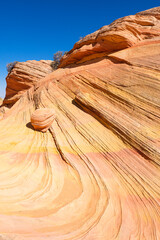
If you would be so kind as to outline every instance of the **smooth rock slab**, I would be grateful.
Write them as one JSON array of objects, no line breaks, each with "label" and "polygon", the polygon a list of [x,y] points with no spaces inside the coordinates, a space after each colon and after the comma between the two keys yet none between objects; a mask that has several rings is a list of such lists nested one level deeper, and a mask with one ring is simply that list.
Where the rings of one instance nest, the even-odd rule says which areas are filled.
[{"label": "smooth rock slab", "polygon": [[43,109],[38,109],[32,114],[31,119],[31,123],[35,130],[39,130],[40,131],[45,132],[49,129],[55,118],[55,111],[53,109],[47,108],[41,108]]}]

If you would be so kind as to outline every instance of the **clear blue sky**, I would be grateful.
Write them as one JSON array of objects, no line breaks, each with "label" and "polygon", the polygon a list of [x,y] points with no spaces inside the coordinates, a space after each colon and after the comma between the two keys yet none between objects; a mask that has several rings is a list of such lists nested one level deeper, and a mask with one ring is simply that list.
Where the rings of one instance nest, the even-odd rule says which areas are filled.
[{"label": "clear blue sky", "polygon": [[96,30],[105,25],[109,24],[116,19],[124,16],[129,15],[154,7],[158,6],[158,0],[136,0],[132,1],[128,0],[109,1],[105,0],[80,0],[82,1],[64,0],[59,1],[51,0],[1,0],[0,3],[0,76],[0,97],[4,97],[6,84],[5,83],[5,78],[7,74],[6,68],[6,64],[15,61],[24,61],[33,59],[37,60],[46,59],[52,59],[55,52],[60,50],[65,51],[69,50],[73,47],[74,43],[84,36]]}]

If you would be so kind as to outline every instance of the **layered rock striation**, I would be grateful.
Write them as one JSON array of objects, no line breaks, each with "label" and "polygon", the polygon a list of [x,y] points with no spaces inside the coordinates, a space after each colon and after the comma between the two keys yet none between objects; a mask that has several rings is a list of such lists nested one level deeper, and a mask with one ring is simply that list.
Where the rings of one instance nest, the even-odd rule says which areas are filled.
[{"label": "layered rock striation", "polygon": [[88,35],[80,40],[74,45],[73,49],[66,54],[63,58],[60,64],[60,67],[64,67],[74,63],[81,63],[87,61],[91,59],[97,59],[98,57],[136,45],[140,42],[144,44],[151,39],[155,39],[159,38],[160,34],[160,12],[159,8],[154,8],[154,9],[138,13],[137,14],[121,18],[115,21],[109,25],[103,27],[93,33]]},{"label": "layered rock striation", "polygon": [[[39,82],[35,83],[21,95],[19,100],[4,114],[0,124],[0,239],[33,240],[57,240],[61,239],[70,240],[126,240],[130,239],[139,240],[160,240],[160,234],[160,99],[160,51],[159,16],[160,8],[155,8],[127,18],[133,20],[127,23],[133,30],[133,25],[137,26],[137,18],[141,21],[140,28],[136,31],[143,33],[138,35],[139,41],[135,39],[133,44],[123,45],[123,50],[119,50],[119,44],[113,43],[114,52],[107,49],[103,53],[99,52],[84,59],[84,55],[77,55],[78,62],[71,61],[75,48],[61,62],[62,67],[48,75]],[[45,108],[56,111],[56,117],[49,130],[44,133],[34,130],[31,126],[31,118],[37,110]],[[122,28],[123,39],[130,39],[129,32],[126,28]],[[111,30],[117,37],[118,32],[116,27]],[[143,37],[146,33],[150,38]],[[122,18],[116,22],[122,22]],[[154,26],[150,24],[154,22]]]},{"label": "layered rock striation", "polygon": [[50,60],[42,60],[38,61],[34,60],[28,60],[30,61],[22,62],[17,62],[11,71],[8,75],[6,79],[7,84],[6,91],[6,95],[4,100],[4,104],[12,104],[16,102],[25,91],[45,77],[45,76],[53,71],[52,67],[51,66],[52,61]]},{"label": "layered rock striation", "polygon": [[38,130],[42,132],[46,132],[49,129],[53,122],[55,118],[55,113],[54,109],[48,108],[41,108],[39,109],[38,109],[32,114],[31,119],[31,123],[35,130]]}]

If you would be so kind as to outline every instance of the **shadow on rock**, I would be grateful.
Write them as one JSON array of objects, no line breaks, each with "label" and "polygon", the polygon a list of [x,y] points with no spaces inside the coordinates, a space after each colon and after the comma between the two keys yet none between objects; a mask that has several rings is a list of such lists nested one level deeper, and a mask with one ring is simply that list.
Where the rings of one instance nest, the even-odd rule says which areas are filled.
[{"label": "shadow on rock", "polygon": [[31,129],[35,131],[34,127],[32,126],[31,122],[30,122],[26,124],[26,127]]}]

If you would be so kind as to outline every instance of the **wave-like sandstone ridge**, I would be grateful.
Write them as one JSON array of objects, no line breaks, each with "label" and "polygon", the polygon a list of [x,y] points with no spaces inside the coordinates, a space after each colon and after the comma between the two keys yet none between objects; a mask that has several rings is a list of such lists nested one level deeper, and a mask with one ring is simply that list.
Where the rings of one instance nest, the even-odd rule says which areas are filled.
[{"label": "wave-like sandstone ridge", "polygon": [[38,72],[33,63],[29,66],[30,62],[16,64],[7,78],[6,96],[1,109],[0,132],[0,239],[7,240],[160,240],[160,234],[160,6],[137,14],[119,19],[84,38],[74,45],[73,49],[64,56],[57,70],[48,74],[47,64],[44,76]]}]

